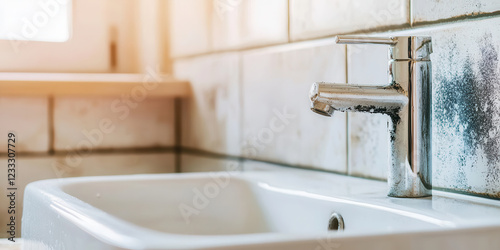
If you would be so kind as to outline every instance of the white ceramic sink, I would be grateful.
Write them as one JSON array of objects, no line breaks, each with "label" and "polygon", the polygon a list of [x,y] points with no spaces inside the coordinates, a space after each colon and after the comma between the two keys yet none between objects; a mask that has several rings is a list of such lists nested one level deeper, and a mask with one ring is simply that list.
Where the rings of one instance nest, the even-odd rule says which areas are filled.
[{"label": "white ceramic sink", "polygon": [[[315,250],[350,249],[500,249],[500,202],[479,198],[440,192],[434,192],[433,198],[407,199],[386,197],[386,183],[313,171],[287,171],[283,172],[269,172],[170,174],[74,178],[39,181],[28,185],[25,194],[22,234],[25,249],[247,249],[308,249]],[[333,211],[343,216],[345,231],[328,231],[328,222]]]}]

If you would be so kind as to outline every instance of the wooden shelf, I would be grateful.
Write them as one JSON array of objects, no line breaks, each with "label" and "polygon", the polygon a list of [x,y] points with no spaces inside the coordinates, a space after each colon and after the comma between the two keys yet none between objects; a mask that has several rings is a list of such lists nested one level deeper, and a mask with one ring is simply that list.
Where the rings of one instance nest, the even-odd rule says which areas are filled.
[{"label": "wooden shelf", "polygon": [[144,74],[111,74],[71,73],[0,73],[0,96],[111,96],[132,95],[130,94],[140,95],[146,92],[147,96],[168,97],[185,97],[190,95],[191,91],[189,82],[176,80],[169,76],[163,75],[155,76]]}]

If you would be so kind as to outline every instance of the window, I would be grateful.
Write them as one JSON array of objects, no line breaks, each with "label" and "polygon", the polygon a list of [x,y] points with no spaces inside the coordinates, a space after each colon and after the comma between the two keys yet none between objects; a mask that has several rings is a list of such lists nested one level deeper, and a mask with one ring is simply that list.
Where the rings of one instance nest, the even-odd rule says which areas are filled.
[{"label": "window", "polygon": [[0,0],[0,39],[4,39],[16,41],[38,41],[61,42],[67,41],[70,38],[71,0]]}]

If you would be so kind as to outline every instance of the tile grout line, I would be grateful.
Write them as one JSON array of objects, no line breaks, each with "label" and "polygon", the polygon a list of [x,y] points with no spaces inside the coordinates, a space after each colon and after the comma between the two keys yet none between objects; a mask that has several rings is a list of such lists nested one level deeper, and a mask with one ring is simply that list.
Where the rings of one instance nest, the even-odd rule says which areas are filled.
[{"label": "tile grout line", "polygon": [[[207,36],[208,42],[208,46],[209,50],[213,50],[214,46],[214,42],[213,40],[214,36],[212,32],[212,27],[214,24],[213,20],[214,16],[214,6],[215,5],[211,4],[208,12],[206,25],[208,29]],[[183,59],[181,58],[172,58],[171,57],[172,61],[176,59]]]},{"label": "tile grout line", "polygon": [[[131,148],[117,148],[103,149],[93,150],[91,154],[102,155],[106,154],[111,155],[111,154],[116,155],[123,154],[136,153],[140,154],[159,153],[176,153],[176,147],[160,147],[138,148]],[[62,150],[64,151],[54,151],[53,153],[43,152],[36,152],[30,151],[26,152],[22,152],[22,157],[40,157],[63,156],[67,156],[69,152]],[[85,153],[85,152],[78,150],[74,151],[70,151],[76,154]],[[7,157],[7,153],[0,153],[0,158]]]},{"label": "tile grout line", "polygon": [[[194,148],[184,147],[182,151],[186,154],[195,155],[200,157],[204,157],[217,159],[228,160],[239,160],[243,162],[249,161],[266,163],[279,166],[286,168],[299,169],[315,171],[336,174],[346,176],[348,175],[344,172],[334,170],[330,170],[309,166],[291,165],[286,163],[267,160],[256,159],[254,158],[249,158],[238,156],[234,156],[202,150]],[[380,179],[368,177],[358,176],[351,176],[357,178],[373,180],[381,181],[385,181],[384,179]]]},{"label": "tile grout line", "polygon": [[[351,162],[351,158],[350,155],[351,151],[350,144],[351,144],[350,139],[350,115],[347,111],[346,114],[346,145],[345,143],[346,149],[346,175],[350,175]],[[348,61],[349,63],[348,56],[348,47],[349,46],[345,45],[345,81],[347,85],[349,82],[349,66]]]},{"label": "tile grout line", "polygon": [[55,130],[54,125],[55,127],[54,118],[54,96],[48,96],[47,114],[48,130],[48,154],[50,155],[54,155],[55,153]]},{"label": "tile grout line", "polygon": [[[495,18],[500,18],[500,11],[496,11],[494,12],[475,15],[454,17],[432,21],[425,21],[414,23],[413,17],[409,17],[406,24],[385,26],[373,29],[362,30],[358,30],[346,33],[331,34],[302,39],[292,40],[289,34],[288,42],[272,43],[262,45],[228,49],[216,50],[212,50],[207,52],[173,57],[173,60],[194,58],[202,56],[232,52],[242,52],[249,51],[277,46],[280,46],[324,39],[329,39],[341,34],[348,35],[357,35],[362,34],[364,35],[381,33],[406,31],[408,30],[426,28],[431,28],[461,22],[476,21]],[[412,11],[410,8],[410,14]]]},{"label": "tile grout line", "polygon": [[409,26],[413,28],[414,26],[413,9],[413,1],[415,0],[408,0],[408,9],[407,7],[408,18],[407,22],[411,25]]},{"label": "tile grout line", "polygon": [[181,137],[182,127],[181,123],[182,115],[182,100],[179,98],[174,98],[174,141],[174,150],[175,158],[174,156],[175,173],[179,173],[182,171],[181,164]]},{"label": "tile grout line", "polygon": [[288,39],[288,43],[290,43],[292,42],[291,35],[291,10],[290,5],[291,7],[290,1],[292,0],[287,0],[287,31]]},{"label": "tile grout line", "polygon": [[[244,142],[243,127],[244,111],[244,103],[243,82],[243,57],[242,53],[238,53],[237,55],[238,65],[238,73],[237,82],[238,88],[239,110],[240,110],[238,118],[239,120],[239,138],[240,142],[239,147],[240,145],[239,154],[241,158],[243,153],[243,151],[242,153]],[[244,171],[244,163],[242,159],[237,160],[241,166],[240,167],[241,171]]]}]

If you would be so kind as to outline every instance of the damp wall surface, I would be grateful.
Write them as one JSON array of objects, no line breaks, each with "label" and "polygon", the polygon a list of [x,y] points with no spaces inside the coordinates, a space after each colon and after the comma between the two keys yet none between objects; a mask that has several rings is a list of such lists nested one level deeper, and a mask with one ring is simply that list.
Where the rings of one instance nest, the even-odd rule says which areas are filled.
[{"label": "damp wall surface", "polygon": [[[358,0],[354,1],[300,1],[239,1],[200,1],[172,1],[170,26],[185,29],[173,29],[171,36],[171,53],[176,77],[191,80],[195,96],[183,102],[182,109],[181,167],[183,171],[205,171],[222,170],[235,165],[244,170],[272,168],[276,166],[315,169],[356,176],[383,180],[387,178],[389,143],[386,117],[382,115],[336,112],[332,118],[318,116],[309,110],[308,92],[312,82],[320,81],[372,85],[387,84],[387,47],[376,45],[335,45],[333,36],[341,34],[375,35],[431,35],[433,44],[432,65],[433,80],[432,143],[433,186],[438,189],[500,199],[500,66],[498,60],[500,48],[500,2],[484,0],[464,1],[437,0],[391,1]],[[190,37],[182,36],[189,31]]]}]

